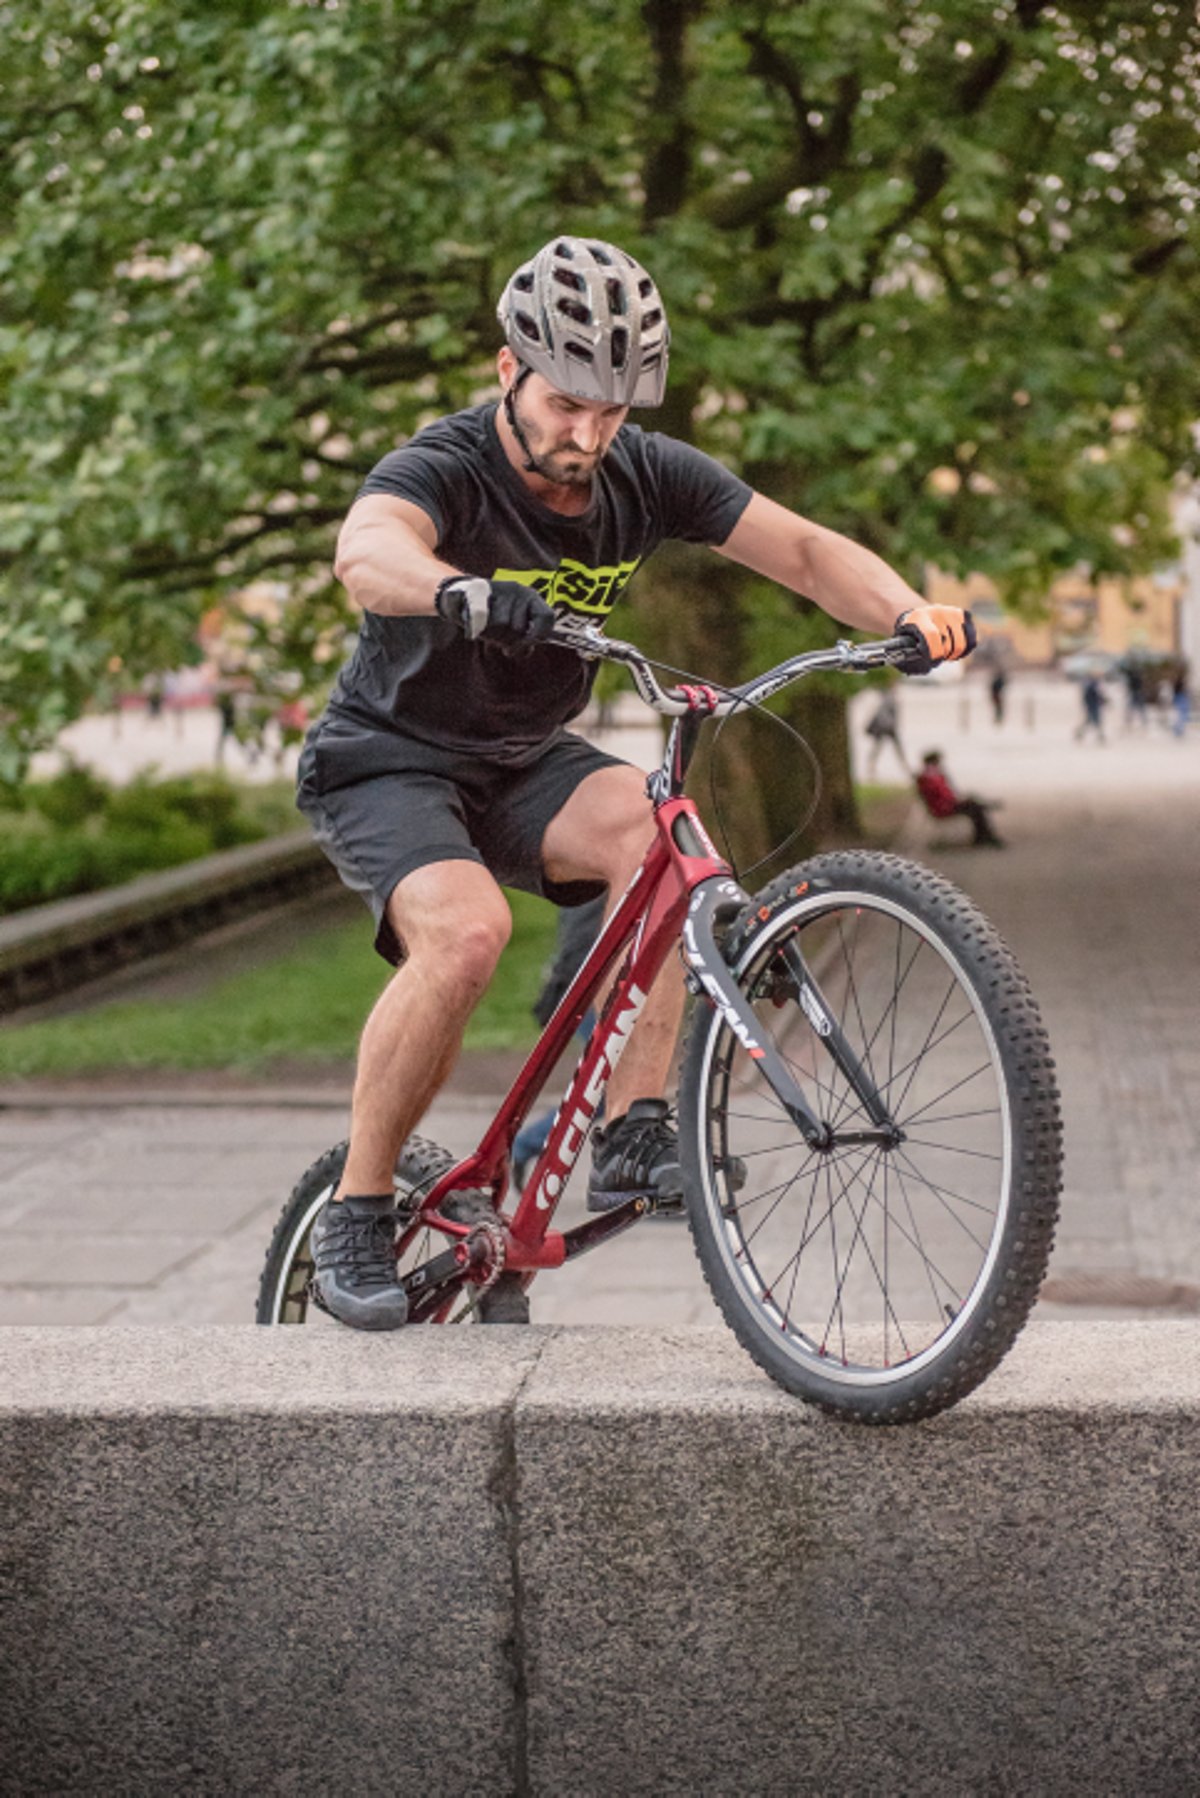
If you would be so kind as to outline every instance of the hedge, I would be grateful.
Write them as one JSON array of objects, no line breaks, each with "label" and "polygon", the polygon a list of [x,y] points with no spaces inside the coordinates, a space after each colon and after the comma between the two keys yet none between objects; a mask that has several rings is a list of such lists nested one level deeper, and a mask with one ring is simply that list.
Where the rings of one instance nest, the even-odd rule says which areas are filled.
[{"label": "hedge", "polygon": [[113,786],[82,767],[71,765],[52,780],[33,782],[5,798],[0,814],[0,915],[76,894],[100,890],[136,877],[298,826],[290,784],[243,788],[219,773],[200,773],[159,780],[144,774],[122,788]]}]

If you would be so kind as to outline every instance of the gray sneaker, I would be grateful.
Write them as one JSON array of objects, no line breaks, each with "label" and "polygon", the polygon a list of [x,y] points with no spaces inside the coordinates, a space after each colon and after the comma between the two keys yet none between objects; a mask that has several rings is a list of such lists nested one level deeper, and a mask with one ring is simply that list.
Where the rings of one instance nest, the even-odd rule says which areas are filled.
[{"label": "gray sneaker", "polygon": [[683,1178],[679,1160],[678,1141],[667,1102],[657,1099],[635,1100],[626,1114],[594,1132],[592,1169],[587,1194],[587,1210],[608,1213],[636,1197],[654,1197],[674,1212],[682,1212]]},{"label": "gray sneaker", "polygon": [[339,1202],[329,1201],[317,1216],[310,1235],[315,1266],[313,1280],[321,1305],[340,1322],[357,1329],[386,1330],[404,1326],[408,1315],[407,1295],[398,1283],[395,1250],[396,1219],[394,1193],[382,1195],[350,1196]]},{"label": "gray sneaker", "polygon": [[[587,1210],[601,1213],[613,1211],[635,1197],[653,1197],[656,1201],[653,1217],[682,1218],[684,1185],[673,1113],[663,1099],[640,1099],[633,1102],[626,1114],[594,1132],[592,1170],[587,1193]],[[731,1189],[737,1191],[746,1183],[746,1163],[739,1158],[730,1158],[726,1168]]]}]

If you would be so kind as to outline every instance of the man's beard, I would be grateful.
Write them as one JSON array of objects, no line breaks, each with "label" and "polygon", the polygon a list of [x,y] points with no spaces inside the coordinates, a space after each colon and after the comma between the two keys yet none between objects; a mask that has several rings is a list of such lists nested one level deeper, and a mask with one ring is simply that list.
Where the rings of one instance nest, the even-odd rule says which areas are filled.
[{"label": "man's beard", "polygon": [[560,451],[542,455],[535,453],[530,458],[536,470],[545,479],[557,485],[584,488],[589,487],[600,460],[599,454],[589,458],[580,458],[576,452],[565,452]]},{"label": "man's beard", "polygon": [[534,471],[552,484],[575,488],[587,488],[602,459],[603,450],[589,455],[574,449],[558,450],[542,453],[535,447],[529,420],[520,414],[515,397],[513,407],[526,440],[526,456]]}]

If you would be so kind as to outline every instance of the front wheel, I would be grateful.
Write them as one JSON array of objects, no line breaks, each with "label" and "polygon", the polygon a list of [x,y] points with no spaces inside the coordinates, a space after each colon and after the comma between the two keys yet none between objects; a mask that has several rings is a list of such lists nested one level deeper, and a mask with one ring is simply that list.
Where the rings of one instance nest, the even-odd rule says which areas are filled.
[{"label": "front wheel", "polygon": [[[869,1423],[909,1421],[933,1415],[968,1393],[1000,1362],[1028,1317],[1044,1274],[1057,1218],[1061,1157],[1059,1101],[1049,1046],[1032,994],[1007,946],[965,894],[937,875],[891,855],[848,852],[820,856],[774,881],[739,916],[723,945],[738,985],[829,1134],[825,1147],[811,1148],[724,1017],[702,999],[691,1026],[680,1086],[680,1139],[690,1225],[701,1264],[720,1309],[744,1347],[784,1388],[832,1413]],[[796,949],[896,1129],[886,1142],[799,1001]]]}]

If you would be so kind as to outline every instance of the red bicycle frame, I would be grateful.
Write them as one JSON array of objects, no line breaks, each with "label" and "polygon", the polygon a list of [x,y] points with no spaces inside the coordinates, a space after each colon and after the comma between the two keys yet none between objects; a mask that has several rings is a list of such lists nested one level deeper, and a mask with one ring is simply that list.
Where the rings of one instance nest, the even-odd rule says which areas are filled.
[{"label": "red bicycle frame", "polygon": [[732,881],[728,865],[711,845],[691,799],[676,796],[655,807],[657,832],[645,858],[570,985],[474,1153],[437,1181],[421,1204],[420,1218],[453,1236],[468,1237],[472,1229],[432,1215],[451,1191],[490,1186],[496,1201],[502,1200],[507,1184],[511,1146],[532,1105],[622,951],[626,956],[562,1101],[542,1154],[538,1157],[511,1220],[503,1218],[506,1267],[518,1272],[552,1268],[634,1222],[649,1208],[650,1200],[637,1199],[564,1235],[549,1228],[570,1173],[584,1145],[610,1075],[617,1064],[654,983],[680,933],[692,893],[706,880],[717,879],[730,888],[730,904],[745,897]]}]

